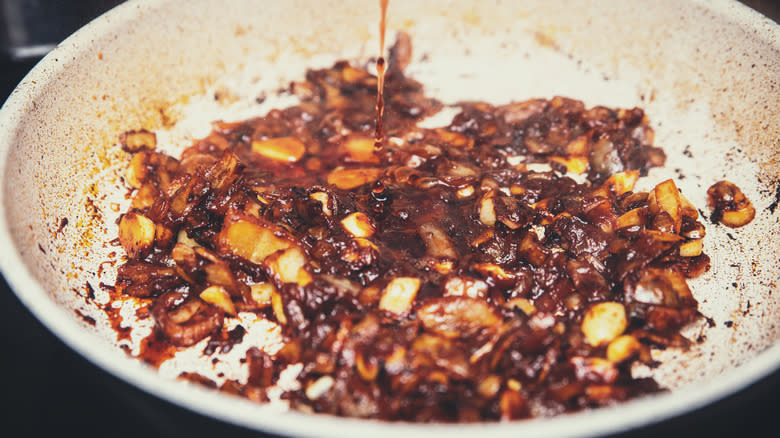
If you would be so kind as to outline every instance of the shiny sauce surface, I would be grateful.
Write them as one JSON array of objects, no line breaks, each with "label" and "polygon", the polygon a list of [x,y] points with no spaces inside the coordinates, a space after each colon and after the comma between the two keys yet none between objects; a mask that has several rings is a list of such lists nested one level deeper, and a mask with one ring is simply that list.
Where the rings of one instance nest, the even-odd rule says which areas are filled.
[{"label": "shiny sauce surface", "polygon": [[288,90],[301,98],[300,104],[241,122],[215,122],[211,133],[174,158],[155,150],[153,134],[134,130],[122,136],[123,147],[133,153],[126,179],[133,190],[133,203],[119,223],[119,239],[129,258],[118,270],[116,291],[147,302],[156,328],[140,357],[156,365],[172,351],[204,342],[207,355],[244,341],[244,328],[227,330],[225,321],[240,312],[253,312],[279,324],[286,344],[274,357],[253,346],[245,357],[249,381],[227,381],[221,389],[262,402],[286,365],[302,362],[301,388],[284,393],[294,409],[345,416],[411,421],[480,421],[548,416],[617,402],[662,390],[653,379],[632,377],[631,366],[637,362],[654,365],[650,348],[684,348],[690,343],[678,331],[700,316],[686,281],[709,269],[709,259],[702,251],[703,228],[698,213],[669,180],[646,192],[633,192],[634,182],[651,167],[665,164],[642,109],[587,108],[580,101],[559,97],[493,105],[483,102],[463,103],[450,125],[434,129],[418,128],[417,122],[439,111],[443,104],[425,95],[422,85],[403,74],[411,52],[411,39],[401,34],[389,52],[382,148],[376,151],[378,76],[343,60],[326,69],[310,70]]}]

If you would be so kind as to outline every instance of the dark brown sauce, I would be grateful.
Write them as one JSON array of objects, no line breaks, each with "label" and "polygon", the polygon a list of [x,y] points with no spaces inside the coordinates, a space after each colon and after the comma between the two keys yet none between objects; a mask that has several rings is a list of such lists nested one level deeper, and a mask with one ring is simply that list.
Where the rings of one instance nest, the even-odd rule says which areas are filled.
[{"label": "dark brown sauce", "polygon": [[110,302],[102,308],[106,314],[111,325],[113,330],[117,333],[117,341],[124,340],[129,340],[131,333],[131,327],[126,326],[122,326],[123,318],[120,313],[120,308],[116,308],[112,307]]},{"label": "dark brown sauce", "polygon": [[[283,394],[294,409],[339,415],[420,422],[506,420],[608,405],[661,389],[654,380],[632,378],[631,364],[637,361],[653,366],[650,346],[685,347],[689,343],[678,330],[700,316],[685,280],[705,272],[710,260],[694,246],[702,236],[698,215],[688,207],[675,220],[654,195],[629,191],[640,173],[665,162],[663,151],[652,145],[651,129],[641,109],[586,108],[582,102],[559,97],[494,106],[483,102],[465,103],[447,128],[419,129],[416,123],[439,110],[442,104],[425,96],[422,85],[402,72],[411,51],[409,38],[399,38],[389,52],[387,84],[393,95],[388,101],[383,136],[404,138],[404,143],[386,142],[380,160],[371,141],[378,78],[343,61],[328,69],[307,70],[305,81],[291,91],[301,96],[301,104],[241,122],[216,122],[211,133],[185,150],[179,160],[157,151],[143,151],[146,191],[136,191],[129,215],[142,216],[176,237],[181,230],[197,243],[155,237],[143,247],[135,239],[122,239],[130,260],[118,267],[117,290],[147,302],[157,330],[142,343],[141,359],[155,366],[172,357],[177,350],[208,339],[207,355],[242,342],[245,329],[224,330],[226,314],[249,311],[279,323],[285,346],[273,357],[252,344],[247,351],[248,383],[230,383],[227,389],[258,401],[287,365],[302,362],[301,388]],[[623,313],[624,321],[614,334],[630,337],[621,356],[608,358],[612,338],[591,340],[583,322],[597,304]],[[283,278],[278,257],[296,253],[301,265],[294,277]],[[254,301],[251,287],[261,282],[273,285],[272,305]],[[323,397],[311,397],[306,390],[325,376],[334,383]],[[414,289],[411,299],[393,301],[390,282]],[[548,161],[557,171],[536,172],[524,164]],[[224,289],[221,301],[202,293],[213,286]],[[563,173],[570,167],[585,178],[579,183]],[[269,242],[282,247],[264,255]]]},{"label": "dark brown sauce", "polygon": [[375,140],[374,147],[377,152],[383,150],[384,136],[383,125],[384,105],[384,88],[386,64],[384,54],[386,27],[386,16],[388,0],[380,0],[381,14],[379,29],[380,46],[378,59],[376,64],[377,74],[377,92],[376,115],[376,121]]},{"label": "dark brown sauce", "polygon": [[155,330],[148,336],[141,341],[139,357],[145,362],[151,366],[158,367],[164,362],[174,357],[175,353],[177,352],[177,348],[170,343],[159,331]]}]

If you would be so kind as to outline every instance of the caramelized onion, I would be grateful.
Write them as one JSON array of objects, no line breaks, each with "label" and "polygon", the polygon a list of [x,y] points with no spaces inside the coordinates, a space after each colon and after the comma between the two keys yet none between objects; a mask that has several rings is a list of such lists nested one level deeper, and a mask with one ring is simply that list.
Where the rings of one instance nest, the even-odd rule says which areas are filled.
[{"label": "caramelized onion", "polygon": [[173,304],[180,298],[176,293],[167,293],[159,298],[150,309],[157,326],[174,345],[184,347],[195,344],[213,333],[222,327],[224,316],[221,310],[194,298],[179,305],[178,307],[184,306],[191,307],[184,321],[179,321],[171,315],[176,309]]},{"label": "caramelized onion", "polygon": [[[299,388],[286,388],[284,397],[294,409],[338,415],[408,421],[457,421],[510,420],[610,404],[660,390],[655,381],[632,377],[631,368],[636,361],[652,364],[652,346],[685,348],[689,343],[678,330],[698,318],[698,305],[685,281],[709,269],[704,228],[696,209],[670,180],[660,182],[648,192],[633,192],[640,175],[665,162],[664,151],[652,145],[654,134],[642,109],[586,108],[582,102],[568,98],[536,99],[496,106],[481,102],[463,103],[450,125],[429,130],[417,124],[443,107],[402,71],[411,58],[411,40],[402,34],[390,52],[383,148],[373,150],[377,77],[343,60],[326,69],[312,69],[289,87],[302,103],[245,121],[214,123],[212,132],[185,150],[180,161],[164,154],[148,132],[128,132],[120,141],[133,154],[125,176],[133,201],[119,223],[119,240],[129,259],[118,268],[117,291],[149,302],[157,339],[165,346],[186,347],[211,337],[210,345],[217,345],[228,336],[221,327],[246,311],[277,324],[284,342],[275,355],[248,344],[246,382],[230,381],[222,389],[263,402],[287,365],[300,363]],[[710,193],[719,216],[734,225],[751,215],[752,206],[735,186],[720,182]]]}]

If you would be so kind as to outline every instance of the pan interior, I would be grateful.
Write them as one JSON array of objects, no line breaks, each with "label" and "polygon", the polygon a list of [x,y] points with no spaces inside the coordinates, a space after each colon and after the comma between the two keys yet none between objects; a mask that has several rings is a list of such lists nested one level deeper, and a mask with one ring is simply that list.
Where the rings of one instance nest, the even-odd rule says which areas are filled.
[{"label": "pan interior", "polygon": [[[643,107],[669,160],[639,181],[640,190],[672,177],[688,198],[706,214],[706,188],[722,178],[736,183],[756,205],[757,217],[749,226],[735,230],[707,223],[705,250],[712,258],[712,270],[691,284],[702,313],[713,320],[688,327],[687,337],[704,339],[686,352],[670,350],[656,352],[663,365],[654,370],[642,369],[637,373],[650,373],[673,390],[706,382],[748,361],[778,342],[780,313],[778,246],[774,237],[780,232],[780,211],[776,211],[780,141],[780,126],[773,115],[780,114],[780,57],[777,28],[721,1],[709,8],[694,2],[659,1],[649,5],[615,1],[526,1],[521,3],[417,2],[397,0],[390,4],[389,30],[404,30],[412,36],[415,55],[407,73],[424,84],[428,93],[448,104],[466,100],[485,100],[495,104],[559,95],[581,99],[589,106]],[[142,127],[157,132],[161,146],[176,156],[191,140],[207,135],[212,120],[239,120],[295,103],[289,95],[277,91],[305,74],[305,68],[325,66],[344,58],[360,63],[376,55],[378,4],[356,1],[322,2],[315,8],[303,1],[258,4],[248,0],[231,2],[231,9],[215,1],[197,0],[187,9],[163,0],[128,3],[96,22],[53,52],[21,86],[3,112],[6,155],[2,189],[5,220],[22,264],[63,311],[58,317],[78,325],[97,342],[112,344],[117,357],[136,350],[150,323],[135,319],[136,301],[114,301],[103,285],[111,284],[123,252],[114,242],[117,218],[130,202],[121,176],[129,158],[116,144],[119,133]],[[215,380],[244,377],[246,370],[236,362],[245,349],[237,348],[216,364],[200,355],[204,345],[197,345],[161,366],[161,373],[172,378],[182,371],[196,371]],[[272,323],[243,320],[251,329],[244,344],[276,345],[279,336]],[[107,305],[121,314],[131,334],[119,340],[102,307]]]}]

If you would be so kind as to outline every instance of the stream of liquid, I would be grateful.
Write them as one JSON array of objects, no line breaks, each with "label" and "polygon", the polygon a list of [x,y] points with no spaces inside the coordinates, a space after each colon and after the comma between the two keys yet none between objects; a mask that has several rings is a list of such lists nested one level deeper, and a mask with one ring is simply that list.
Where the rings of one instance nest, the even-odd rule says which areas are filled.
[{"label": "stream of liquid", "polygon": [[378,151],[382,150],[384,141],[383,123],[384,103],[384,86],[386,66],[384,55],[385,38],[386,28],[386,13],[389,0],[380,0],[381,16],[379,27],[380,45],[379,55],[376,66],[378,79],[377,84],[376,122],[374,149]]}]

